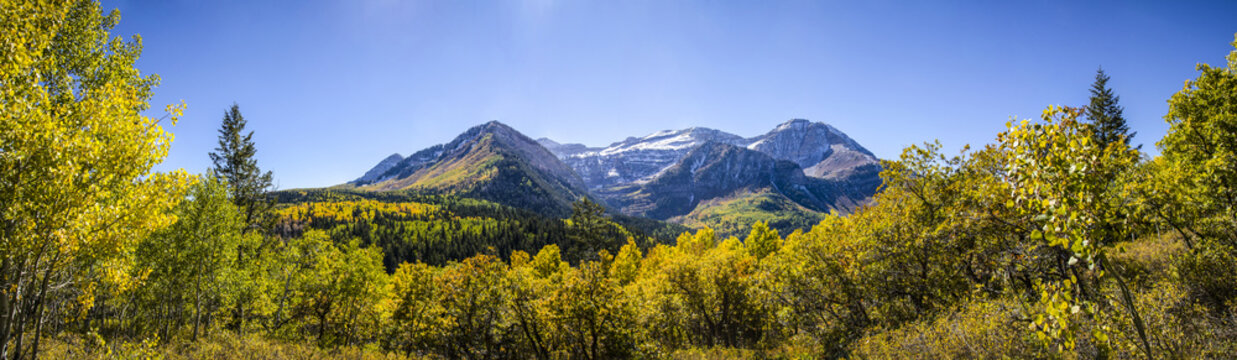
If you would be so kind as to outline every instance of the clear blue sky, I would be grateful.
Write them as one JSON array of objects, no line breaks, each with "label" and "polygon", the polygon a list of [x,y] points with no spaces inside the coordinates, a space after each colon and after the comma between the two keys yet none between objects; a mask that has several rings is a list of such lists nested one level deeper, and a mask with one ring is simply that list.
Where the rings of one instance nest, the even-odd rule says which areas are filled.
[{"label": "clear blue sky", "polygon": [[753,137],[793,117],[829,122],[884,158],[894,158],[907,145],[939,138],[949,149],[990,142],[1011,117],[1035,117],[1048,104],[1083,105],[1097,66],[1105,67],[1139,141],[1151,150],[1165,130],[1166,99],[1196,74],[1195,63],[1222,65],[1237,27],[1237,1],[897,1],[469,1],[331,0],[292,1],[104,0],[104,8],[120,8],[122,18],[115,35],[142,34],[145,49],[138,68],[163,77],[153,102],[156,108],[183,100],[189,104],[163,169],[184,168],[192,173],[207,170],[222,112],[235,101],[257,134],[259,165],[274,172],[280,188],[327,186],[354,179],[391,152],[405,154],[449,140],[470,126],[499,119],[533,138],[544,137],[596,146],[660,130],[704,126]]}]

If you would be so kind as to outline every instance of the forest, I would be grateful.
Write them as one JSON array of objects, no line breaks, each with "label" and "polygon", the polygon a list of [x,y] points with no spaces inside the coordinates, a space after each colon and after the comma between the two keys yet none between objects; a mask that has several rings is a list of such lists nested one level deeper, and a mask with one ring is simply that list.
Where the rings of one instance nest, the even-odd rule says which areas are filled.
[{"label": "forest", "polygon": [[146,116],[158,78],[135,68],[143,42],[109,37],[120,13],[105,14],[96,1],[0,1],[0,243],[0,356],[7,359],[59,358],[353,358],[358,359],[867,358],[1237,358],[1237,82],[1237,40],[1225,66],[1197,65],[1198,74],[1166,101],[1167,134],[1156,142],[1155,158],[1129,145],[1129,130],[1111,122],[1121,114],[1100,72],[1090,106],[1048,106],[1039,119],[1014,120],[988,144],[947,155],[936,141],[906,148],[899,158],[882,162],[882,188],[869,204],[847,216],[829,215],[808,230],[782,234],[757,221],[742,238],[615,216],[588,199],[575,203],[570,217],[559,219],[469,198],[332,189],[272,191],[271,174],[257,167],[255,145],[237,105],[224,114],[212,170],[204,174],[152,171],[166,156],[174,138],[165,126],[175,124],[186,104],[166,106],[163,117]]},{"label": "forest", "polygon": [[626,216],[607,214],[605,208],[586,199],[574,205],[571,217],[565,220],[546,216],[522,209],[509,207],[482,200],[449,196],[419,194],[407,191],[370,192],[341,189],[307,189],[276,192],[271,200],[275,202],[273,235],[285,238],[299,237],[307,230],[324,230],[333,239],[356,239],[363,246],[375,246],[384,249],[384,265],[391,272],[402,262],[422,262],[432,265],[442,265],[449,261],[457,261],[479,253],[489,253],[505,259],[514,251],[534,252],[547,245],[556,245],[563,249],[564,260],[574,264],[584,259],[595,260],[599,249],[616,250],[630,239],[645,249],[656,243],[669,243],[687,227]]}]

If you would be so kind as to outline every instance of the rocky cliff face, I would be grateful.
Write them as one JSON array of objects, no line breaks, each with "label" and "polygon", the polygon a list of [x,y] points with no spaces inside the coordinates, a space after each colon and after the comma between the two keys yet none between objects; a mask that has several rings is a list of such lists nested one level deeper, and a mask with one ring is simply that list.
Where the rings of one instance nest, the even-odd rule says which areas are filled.
[{"label": "rocky cliff face", "polygon": [[743,147],[769,155],[774,159],[790,161],[804,169],[807,176],[834,180],[853,181],[864,184],[879,183],[879,160],[870,152],[845,134],[828,124],[795,119],[782,124],[765,134],[751,138],[747,138],[717,130],[702,128],[662,131],[642,137],[631,137],[603,148],[592,148],[579,144],[561,144],[546,138],[538,140],[578,173],[590,189],[596,190],[614,186],[645,183],[675,164],[695,148],[709,141]]},{"label": "rocky cliff face", "polygon": [[843,133],[831,126],[823,123],[814,123],[800,119],[795,119],[780,125],[768,133],[751,139],[751,143],[747,147],[770,155],[775,158],[794,162],[804,169],[808,169],[821,163],[838,153],[845,153],[875,160],[874,156],[867,150]]},{"label": "rocky cliff face", "polygon": [[795,119],[780,125],[768,133],[751,139],[753,141],[747,147],[770,155],[775,158],[794,162],[802,168],[806,176],[833,181],[843,188],[852,197],[862,194],[869,196],[875,193],[881,182],[879,175],[881,169],[879,160],[872,153],[845,134],[828,124],[799,119]]},{"label": "rocky cliff face", "polygon": [[405,159],[400,154],[396,153],[385,158],[359,178],[353,181],[354,184],[366,184],[378,181],[384,173],[398,165],[398,164]]},{"label": "rocky cliff face", "polygon": [[550,149],[581,176],[590,189],[649,181],[655,175],[674,164],[694,148],[709,141],[738,145],[745,144],[746,140],[739,136],[712,129],[698,127],[682,130],[657,132],[640,138],[631,137],[603,148],[591,148],[578,144],[558,144],[546,138],[539,141]]},{"label": "rocky cliff face", "polygon": [[617,186],[603,189],[595,193],[627,214],[663,219],[690,214],[701,204],[717,199],[742,197],[751,194],[771,194],[788,199],[811,211],[826,212],[833,210],[848,212],[860,201],[871,195],[848,192],[836,181],[807,177],[798,165],[790,161],[776,159],[762,152],[719,142],[708,142],[693,149],[678,162],[645,183]]}]

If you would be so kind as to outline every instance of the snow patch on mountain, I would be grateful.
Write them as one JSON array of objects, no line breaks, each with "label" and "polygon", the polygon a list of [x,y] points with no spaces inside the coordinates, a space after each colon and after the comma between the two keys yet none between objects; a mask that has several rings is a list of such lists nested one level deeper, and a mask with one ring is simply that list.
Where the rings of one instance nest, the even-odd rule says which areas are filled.
[{"label": "snow patch on mountain", "polygon": [[[749,138],[713,129],[697,127],[680,130],[663,130],[640,137],[630,137],[601,148],[592,148],[579,144],[560,144],[549,139],[542,139],[538,141],[574,169],[592,190],[617,185],[646,183],[680,161],[690,151],[709,141],[742,147],[767,154],[776,159],[792,161],[804,169],[813,169],[807,175],[817,177],[832,177],[853,172],[837,168],[879,163],[873,155],[845,134],[828,124],[800,119],[793,119],[777,126],[768,133]],[[844,159],[827,160],[836,154],[845,154]]]}]

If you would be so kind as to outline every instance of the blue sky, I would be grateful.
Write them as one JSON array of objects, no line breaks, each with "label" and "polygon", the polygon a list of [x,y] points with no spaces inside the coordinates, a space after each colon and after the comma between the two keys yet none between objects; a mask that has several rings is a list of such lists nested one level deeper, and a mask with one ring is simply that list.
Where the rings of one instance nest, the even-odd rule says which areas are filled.
[{"label": "blue sky", "polygon": [[449,140],[469,127],[496,119],[532,136],[599,146],[660,130],[702,126],[753,137],[793,117],[827,122],[847,133],[882,158],[895,158],[906,145],[938,139],[949,149],[990,142],[1011,117],[1034,118],[1049,104],[1084,105],[1097,66],[1106,69],[1139,141],[1150,151],[1168,128],[1163,120],[1167,98],[1196,74],[1196,63],[1223,65],[1237,26],[1237,1],[834,1],[468,1],[334,0],[282,1],[104,0],[105,9],[118,8],[123,16],[113,35],[142,34],[145,50],[137,67],[162,77],[152,108],[184,100],[189,107],[176,127],[172,151],[160,170],[183,168],[193,173],[207,170],[222,113],[234,102],[239,103],[258,144],[259,165],[274,172],[280,189],[325,186],[352,180],[392,152],[405,154]]}]

